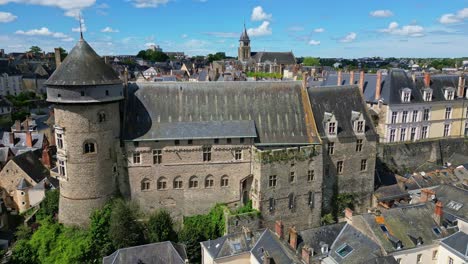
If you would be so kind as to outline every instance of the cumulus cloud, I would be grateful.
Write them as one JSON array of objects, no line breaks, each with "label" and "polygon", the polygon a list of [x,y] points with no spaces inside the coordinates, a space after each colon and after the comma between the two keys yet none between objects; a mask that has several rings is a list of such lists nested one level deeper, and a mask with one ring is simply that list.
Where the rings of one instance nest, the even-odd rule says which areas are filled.
[{"label": "cumulus cloud", "polygon": [[247,31],[250,36],[263,36],[270,35],[272,34],[272,30],[270,26],[270,22],[266,21],[264,21],[259,27],[255,28],[249,28],[248,31]]},{"label": "cumulus cloud", "polygon": [[313,40],[311,40],[307,43],[312,46],[316,46],[320,45],[321,42],[319,41]]},{"label": "cumulus cloud", "polygon": [[14,33],[18,35],[33,36],[47,36],[59,39],[61,39],[64,41],[70,41],[74,40],[67,35],[61,32],[53,32],[48,29],[49,28],[43,27],[39,29],[32,29],[27,31],[19,30]]},{"label": "cumulus cloud", "polygon": [[455,14],[451,13],[446,14],[442,15],[439,19],[439,22],[443,24],[448,24],[459,23],[468,18],[468,8],[464,8],[456,12]]},{"label": "cumulus cloud", "polygon": [[317,33],[321,33],[325,32],[325,29],[323,28],[318,28],[314,29],[314,32]]},{"label": "cumulus cloud", "polygon": [[101,30],[101,32],[106,33],[117,33],[120,31],[116,29],[114,29],[108,26]]},{"label": "cumulus cloud", "polygon": [[138,8],[155,8],[161,5],[167,4],[170,1],[168,0],[131,0],[132,3],[133,1],[134,6]]},{"label": "cumulus cloud", "polygon": [[[13,15],[12,13],[6,12],[0,12],[0,23],[8,23],[13,21],[17,19],[17,16]],[[1,3],[1,0],[0,1]]]},{"label": "cumulus cloud", "polygon": [[77,17],[80,11],[85,8],[95,5],[96,0],[0,0],[0,5],[11,3],[21,3],[35,5],[48,6],[53,7],[57,7],[65,10],[65,15],[73,17]]},{"label": "cumulus cloud", "polygon": [[181,38],[187,38],[189,36],[187,34],[183,34],[182,33]]},{"label": "cumulus cloud", "polygon": [[254,8],[252,12],[251,19],[253,21],[271,20],[272,18],[272,14],[268,14],[264,12],[263,8],[260,6],[258,6]]},{"label": "cumulus cloud", "polygon": [[370,14],[373,18],[374,17],[383,18],[390,17],[394,15],[392,11],[388,10],[374,10],[376,11],[371,11]]},{"label": "cumulus cloud", "polygon": [[404,36],[415,37],[419,37],[424,36],[424,29],[422,26],[416,25],[408,25],[400,27],[398,23],[396,22],[391,22],[388,27],[389,28],[383,29],[381,29],[380,32],[388,33],[390,34]]},{"label": "cumulus cloud", "polygon": [[351,32],[349,33],[345,36],[339,40],[342,43],[348,43],[352,42],[357,38],[357,34],[355,32]]}]

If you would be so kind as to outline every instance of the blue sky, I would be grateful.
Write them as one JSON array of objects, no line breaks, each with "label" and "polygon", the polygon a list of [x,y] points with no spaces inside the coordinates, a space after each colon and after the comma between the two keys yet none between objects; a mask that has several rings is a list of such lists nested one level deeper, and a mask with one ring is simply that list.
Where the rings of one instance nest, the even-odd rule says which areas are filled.
[{"label": "blue sky", "polygon": [[272,0],[0,0],[0,47],[8,51],[24,51],[35,44],[50,52],[58,45],[70,50],[79,38],[77,14],[81,12],[86,29],[85,38],[101,55],[124,54],[134,54],[152,43],[158,44],[166,51],[183,51],[190,55],[202,55],[222,51],[233,56],[237,55],[238,40],[245,22],[250,34],[252,51],[293,51],[296,56],[341,57],[345,58],[379,56],[388,57],[455,57],[468,56],[468,0],[398,0],[386,1],[368,0],[338,1],[292,0],[286,1]]}]

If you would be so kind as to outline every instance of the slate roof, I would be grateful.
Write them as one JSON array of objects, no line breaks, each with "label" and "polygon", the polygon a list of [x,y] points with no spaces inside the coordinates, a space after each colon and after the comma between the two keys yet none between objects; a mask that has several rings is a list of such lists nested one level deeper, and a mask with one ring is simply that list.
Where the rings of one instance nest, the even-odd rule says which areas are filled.
[{"label": "slate roof", "polygon": [[8,157],[10,152],[10,148],[8,147],[0,147],[0,163],[1,163],[5,164],[8,160]]},{"label": "slate roof", "polygon": [[[460,78],[456,75],[431,75],[431,77],[430,88],[433,89],[433,94],[432,101],[446,101],[445,97],[444,96],[444,88],[449,87],[455,88],[456,93],[458,90],[458,78]],[[424,87],[424,77],[422,76],[418,76],[420,77],[416,77],[416,80],[415,85],[418,91],[421,91]],[[457,97],[455,94],[455,98]]]},{"label": "slate roof", "polygon": [[465,233],[460,231],[448,237],[441,241],[441,244],[446,247],[452,252],[456,254],[460,257],[466,261],[468,261],[468,234]]},{"label": "slate roof", "polygon": [[394,184],[392,185],[379,187],[374,193],[375,198],[376,197],[378,202],[385,201],[389,201],[397,199],[406,198],[410,198],[410,196],[408,192],[403,190],[402,189],[399,185],[400,184]]},{"label": "slate roof", "polygon": [[296,60],[294,54],[291,52],[252,52],[251,56],[256,62],[257,63],[264,63],[268,61],[272,63],[276,61],[276,62],[279,66],[280,64],[289,65],[296,64]]},{"label": "slate roof", "polygon": [[[125,136],[125,140],[145,140],[152,139],[154,135],[159,135],[158,128],[162,126],[177,127],[180,122],[184,127],[191,123],[196,126],[199,122],[254,121],[257,136],[256,144],[305,144],[319,142],[315,131],[308,138],[303,104],[301,94],[301,82],[204,82],[162,83],[133,83],[129,85],[128,105],[126,110],[127,116]],[[253,136],[250,132],[246,136]]]},{"label": "slate roof", "polygon": [[419,190],[420,189],[434,187],[439,185],[456,183],[459,179],[455,175],[453,170],[446,169],[434,170],[436,171],[426,172],[422,173],[422,172],[410,174],[409,176],[404,177],[400,176],[396,176],[397,180],[404,185],[407,191]]},{"label": "slate roof", "polygon": [[240,41],[249,42],[250,40],[248,35],[247,30],[245,27],[245,24],[244,26],[244,30],[241,35],[240,40]]},{"label": "slate roof", "polygon": [[313,87],[308,89],[309,96],[318,132],[322,137],[326,136],[324,118],[325,112],[332,113],[335,115],[338,124],[337,135],[339,137],[354,137],[355,134],[351,119],[352,115],[352,111],[360,112],[364,115],[365,123],[365,134],[368,139],[372,141],[376,140],[376,133],[372,122],[367,112],[367,108],[361,96],[360,89],[356,86],[330,86],[328,87]]},{"label": "slate roof", "polygon": [[49,169],[48,171],[43,165],[38,158],[33,152],[29,151],[14,157],[10,162],[14,162],[17,165],[30,177],[37,183],[41,181],[45,178],[49,176]]},{"label": "slate roof", "polygon": [[3,132],[3,136],[0,142],[3,146],[8,147],[10,148],[12,152],[16,155],[21,152],[25,150],[27,151],[31,150],[42,149],[43,143],[45,138],[43,133],[31,133],[32,139],[32,144],[33,142],[32,148],[27,147],[26,144],[26,133],[22,132],[16,132],[14,133],[15,137],[15,142],[10,142],[10,138],[9,133],[11,132]]},{"label": "slate roof", "polygon": [[52,86],[72,86],[95,85],[105,85],[118,84],[122,83],[117,74],[109,65],[105,64],[104,60],[100,57],[84,39],[80,39],[74,48],[70,52],[62,63],[45,83],[45,85]]},{"label": "slate roof", "polygon": [[274,263],[303,263],[295,254],[288,245],[283,244],[275,234],[271,230],[267,229],[263,233],[254,247],[251,251],[252,254],[260,264],[263,262],[264,251],[267,251],[269,255],[272,259]]},{"label": "slate roof", "polygon": [[103,258],[103,264],[115,264],[138,263],[165,264],[185,264],[185,259],[187,259],[186,251],[184,246],[167,241],[165,242],[155,243],[144,245],[120,249],[116,251],[109,256]]},{"label": "slate roof", "polygon": [[215,260],[219,258],[227,257],[237,255],[248,252],[252,249],[262,235],[266,230],[260,230],[256,231],[252,231],[250,236],[243,232],[231,234],[212,240],[201,242],[201,243],[208,252],[213,259]]},{"label": "slate roof", "polygon": [[346,222],[339,223],[320,227],[304,230],[299,232],[299,237],[302,242],[298,244],[299,253],[302,248],[305,244],[306,245],[314,249],[314,257],[319,256],[317,255],[322,255],[321,250],[323,242],[330,247],[338,236],[344,227]]},{"label": "slate roof", "polygon": [[[432,189],[435,191],[437,199],[442,202],[443,206],[443,211],[456,217],[468,221],[468,191],[451,185],[442,185]],[[462,207],[454,206],[458,204]]]}]

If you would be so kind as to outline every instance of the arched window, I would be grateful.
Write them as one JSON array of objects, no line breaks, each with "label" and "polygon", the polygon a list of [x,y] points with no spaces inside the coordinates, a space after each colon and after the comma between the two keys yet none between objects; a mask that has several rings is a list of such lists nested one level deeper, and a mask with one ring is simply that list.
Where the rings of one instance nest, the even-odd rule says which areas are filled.
[{"label": "arched window", "polygon": [[205,188],[212,188],[214,185],[214,177],[212,175],[208,175],[205,179]]},{"label": "arched window", "polygon": [[173,188],[176,189],[182,189],[183,187],[183,182],[181,177],[179,176],[177,176],[174,180],[173,184]]},{"label": "arched window", "polygon": [[160,190],[166,190],[167,188],[167,179],[164,177],[160,177],[157,182],[157,189]]},{"label": "arched window", "polygon": [[189,188],[198,188],[198,180],[197,176],[192,176],[189,181]]},{"label": "arched window", "polygon": [[141,183],[141,190],[144,191],[149,190],[150,188],[150,180],[146,178],[142,180]]},{"label": "arched window", "polygon": [[85,154],[90,153],[96,153],[96,145],[95,143],[90,141],[86,141],[84,144],[84,152]]},{"label": "arched window", "polygon": [[221,187],[227,187],[229,184],[229,177],[226,175],[225,175],[221,177]]},{"label": "arched window", "polygon": [[106,120],[106,115],[104,111],[102,111],[98,113],[98,122],[101,123],[105,122]]}]

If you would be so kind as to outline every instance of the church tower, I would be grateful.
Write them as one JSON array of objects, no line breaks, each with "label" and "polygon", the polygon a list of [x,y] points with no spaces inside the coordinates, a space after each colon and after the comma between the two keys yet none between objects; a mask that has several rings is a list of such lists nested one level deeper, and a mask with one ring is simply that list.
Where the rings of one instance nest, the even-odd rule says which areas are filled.
[{"label": "church tower", "polygon": [[238,55],[238,60],[242,62],[245,62],[249,60],[251,56],[250,40],[246,29],[246,28],[244,23],[244,30],[241,35],[239,42]]},{"label": "church tower", "polygon": [[123,84],[113,69],[102,60],[82,37],[61,64],[46,82],[47,90],[47,101],[54,104],[55,127],[55,133],[57,149],[57,165],[60,183],[59,216],[59,221],[66,225],[72,225],[85,226],[89,224],[90,213],[103,206],[110,197],[114,194],[116,187],[117,162],[116,151],[119,146],[120,120],[119,101],[123,100]]}]

